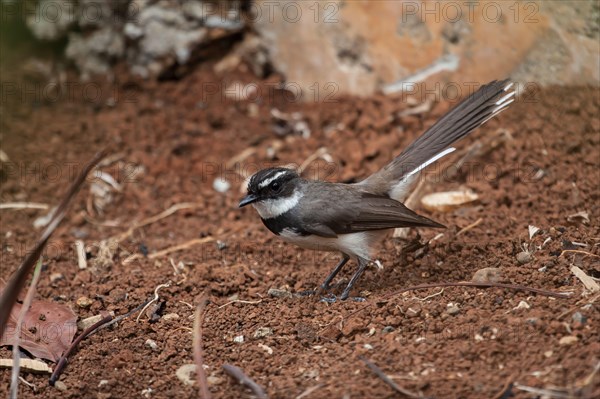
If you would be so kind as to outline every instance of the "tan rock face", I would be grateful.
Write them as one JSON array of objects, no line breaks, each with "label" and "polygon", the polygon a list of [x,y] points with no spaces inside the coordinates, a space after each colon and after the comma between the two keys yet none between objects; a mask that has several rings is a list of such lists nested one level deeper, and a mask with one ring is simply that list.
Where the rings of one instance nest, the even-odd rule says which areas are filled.
[{"label": "tan rock face", "polygon": [[269,49],[272,66],[287,77],[288,83],[302,88],[305,100],[323,99],[339,94],[369,95],[378,90],[393,91],[407,89],[403,82],[470,82],[474,84],[512,75],[522,82],[536,81],[542,84],[591,83],[596,85],[600,81],[597,48],[598,32],[597,21],[598,7],[592,1],[554,2],[462,1],[428,2],[420,1],[334,1],[302,2],[291,0],[272,2],[260,0],[255,3],[255,27]]}]

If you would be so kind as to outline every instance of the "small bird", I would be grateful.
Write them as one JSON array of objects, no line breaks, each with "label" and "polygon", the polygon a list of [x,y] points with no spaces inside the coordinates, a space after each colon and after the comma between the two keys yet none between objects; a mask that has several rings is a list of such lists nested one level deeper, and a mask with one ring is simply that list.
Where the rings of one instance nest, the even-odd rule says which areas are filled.
[{"label": "small bird", "polygon": [[387,165],[362,181],[352,184],[336,183],[305,179],[292,169],[277,167],[260,170],[250,178],[246,195],[239,204],[240,208],[250,204],[255,208],[267,228],[285,241],[308,249],[340,252],[343,257],[321,285],[321,290],[328,290],[332,281],[349,260],[356,261],[358,267],[341,295],[342,300],[347,299],[353,286],[361,276],[372,257],[375,244],[384,237],[388,230],[403,227],[446,227],[438,223],[417,214],[402,203],[410,192],[420,173],[425,168],[455,150],[451,145],[507,108],[514,100],[513,84],[507,80],[491,82],[483,86],[448,112]]}]

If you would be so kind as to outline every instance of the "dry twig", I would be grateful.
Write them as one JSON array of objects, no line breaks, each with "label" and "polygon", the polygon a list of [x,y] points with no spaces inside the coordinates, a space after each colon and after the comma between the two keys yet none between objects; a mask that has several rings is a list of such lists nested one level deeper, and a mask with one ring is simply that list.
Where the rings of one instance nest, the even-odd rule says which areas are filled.
[{"label": "dry twig", "polygon": [[319,384],[308,388],[295,398],[296,399],[302,399],[308,396],[319,389],[325,386],[325,384]]},{"label": "dry twig", "polygon": [[495,395],[493,399],[504,399],[509,397],[509,395],[512,396],[511,391],[514,385],[513,381],[517,373],[513,373],[508,377],[500,391]]},{"label": "dry twig", "polygon": [[241,369],[235,366],[228,364],[224,364],[222,367],[225,372],[226,373],[238,381],[240,384],[245,386],[252,390],[255,395],[260,399],[267,399],[268,397],[265,392],[263,388],[259,385],[252,379],[245,374]]},{"label": "dry twig", "polygon": [[466,232],[479,225],[483,220],[483,218],[479,218],[479,219],[465,227],[460,230],[456,235],[456,237]]},{"label": "dry twig", "polygon": [[6,203],[0,203],[0,210],[9,209],[21,210],[22,209],[40,209],[45,210],[49,209],[49,205],[41,203],[23,202],[10,202]]},{"label": "dry twig", "polygon": [[372,372],[378,377],[395,391],[406,396],[413,398],[422,398],[423,396],[401,387],[389,378],[380,368],[370,361],[363,356],[359,356],[359,359],[363,361]]},{"label": "dry twig", "polygon": [[110,321],[105,324],[102,325],[98,328],[90,333],[89,335],[92,335],[101,330],[109,327],[112,325],[117,323],[126,318],[139,311],[147,305],[153,300],[153,298],[149,298],[135,308],[126,313],[116,317]]},{"label": "dry twig", "polygon": [[66,214],[69,206],[72,200],[78,192],[85,181],[87,175],[104,156],[106,152],[102,151],[94,156],[90,162],[86,165],[70,187],[56,209],[51,220],[42,234],[39,240],[34,247],[30,250],[20,266],[12,275],[9,281],[0,295],[0,336],[2,336],[12,308],[16,300],[24,285],[31,270],[40,256],[47,242]]},{"label": "dry twig", "polygon": [[580,250],[563,250],[559,256],[560,257],[561,257],[566,253],[576,253],[581,254],[585,256],[590,256],[600,258],[600,255],[598,255],[584,251]]},{"label": "dry twig", "polygon": [[206,306],[209,300],[204,295],[196,309],[194,319],[193,347],[194,359],[196,366],[196,372],[200,399],[210,399],[211,396],[208,387],[207,377],[203,366],[204,364],[203,356],[202,337],[203,331],[202,327]]},{"label": "dry twig", "polygon": [[[206,243],[214,241],[213,237],[208,236],[208,237],[193,239],[181,244],[176,245],[162,250],[148,255],[147,258],[149,259],[153,259],[164,256],[170,253],[182,250],[187,249],[195,245]],[[130,256],[123,260],[123,264],[127,264],[137,259],[146,258],[143,254],[138,253]]]},{"label": "dry twig", "polygon": [[62,372],[68,361],[68,356],[70,356],[81,341],[89,335],[95,330],[104,324],[107,323],[113,319],[113,317],[109,312],[105,312],[104,318],[88,328],[79,335],[73,342],[67,351],[61,357],[51,376],[49,380],[49,384],[53,386],[60,376]]},{"label": "dry twig", "polygon": [[21,328],[24,322],[25,316],[27,314],[36,291],[37,284],[40,276],[42,263],[40,259],[35,267],[31,283],[25,298],[20,312],[15,330],[15,341],[13,344],[13,365],[11,378],[10,395],[10,399],[16,399],[18,394],[18,387],[20,364],[19,342],[21,333]]},{"label": "dry twig", "polygon": [[159,299],[158,291],[162,288],[168,287],[171,285],[171,281],[166,282],[168,283],[158,285],[155,289],[154,292],[154,298],[147,303],[146,304],[142,309],[136,319],[136,323],[140,321],[139,320],[141,316],[148,307]]},{"label": "dry twig", "polygon": [[152,216],[132,225],[127,231],[111,238],[116,240],[120,242],[125,239],[132,235],[135,230],[148,225],[156,222],[171,215],[180,210],[191,209],[201,206],[200,204],[196,203],[180,203],[174,205],[170,207],[164,211],[156,215]]}]

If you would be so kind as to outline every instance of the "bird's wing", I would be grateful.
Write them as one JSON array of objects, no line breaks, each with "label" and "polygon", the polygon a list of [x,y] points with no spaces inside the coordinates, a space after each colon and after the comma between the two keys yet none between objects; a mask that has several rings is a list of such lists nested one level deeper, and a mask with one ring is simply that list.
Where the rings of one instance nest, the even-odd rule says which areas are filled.
[{"label": "bird's wing", "polygon": [[[445,227],[439,223],[417,214],[399,202],[387,197],[380,196],[358,190],[354,187],[338,184],[325,183],[330,196],[317,199],[306,205],[306,209],[302,209],[299,213],[303,215],[302,220],[298,221],[304,232],[324,237],[332,237],[343,234],[374,230],[379,230],[403,227],[415,227],[419,226],[432,227]],[[318,208],[318,212],[313,211]]]},{"label": "bird's wing", "polygon": [[371,196],[364,196],[360,207],[360,211],[356,218],[347,225],[349,232],[372,230],[386,229],[402,227],[445,227],[445,226],[432,220],[418,214],[408,208],[404,204],[389,198],[369,195]]}]

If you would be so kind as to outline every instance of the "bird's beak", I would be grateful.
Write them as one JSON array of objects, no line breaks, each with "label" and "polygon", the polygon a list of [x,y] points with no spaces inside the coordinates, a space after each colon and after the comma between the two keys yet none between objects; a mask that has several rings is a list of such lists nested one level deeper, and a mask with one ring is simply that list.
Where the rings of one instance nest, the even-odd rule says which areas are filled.
[{"label": "bird's beak", "polygon": [[240,201],[239,206],[240,208],[255,202],[259,199],[258,198],[256,195],[252,194],[249,194],[246,196]]}]

